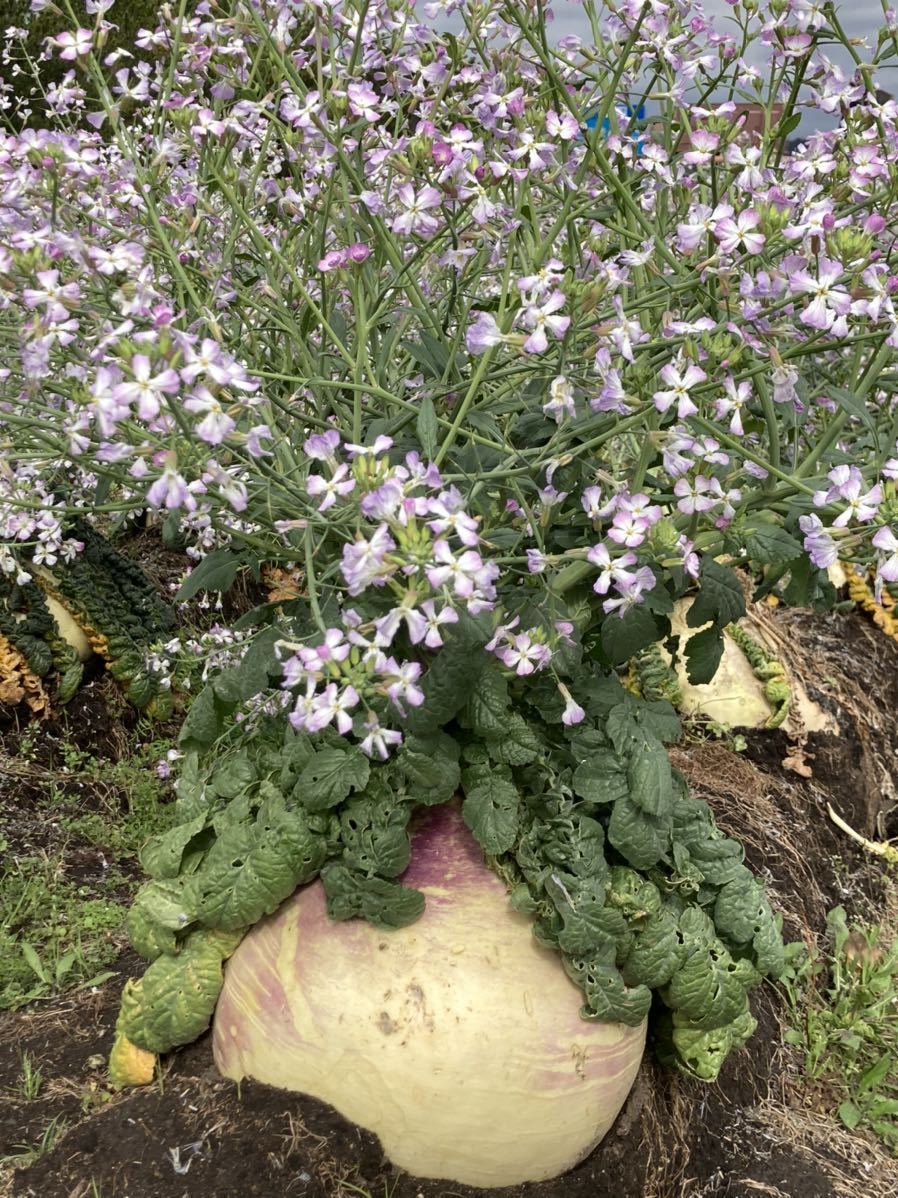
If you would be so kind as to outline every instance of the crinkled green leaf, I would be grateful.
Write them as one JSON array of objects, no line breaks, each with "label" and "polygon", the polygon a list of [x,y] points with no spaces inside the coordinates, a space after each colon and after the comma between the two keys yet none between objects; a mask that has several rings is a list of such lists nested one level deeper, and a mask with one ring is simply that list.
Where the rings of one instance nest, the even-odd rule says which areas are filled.
[{"label": "crinkled green leaf", "polygon": [[479,736],[489,738],[502,733],[507,725],[508,718],[511,713],[508,685],[498,668],[491,666],[484,669],[473,688],[465,708],[463,722]]},{"label": "crinkled green leaf", "polygon": [[756,982],[758,974],[746,959],[735,960],[716,935],[713,925],[700,909],[692,907],[685,910],[680,917],[679,925],[685,948],[684,960],[661,995],[667,1005],[699,1030],[712,1030],[733,1022],[747,1011],[747,990]]},{"label": "crinkled green leaf", "polygon": [[662,744],[658,743],[647,743],[631,756],[627,775],[631,801],[647,814],[658,817],[668,815],[672,812],[674,798],[669,757]]},{"label": "crinkled green leaf", "polygon": [[630,926],[642,927],[646,920],[660,911],[662,903],[660,894],[656,885],[634,869],[616,865],[610,872],[607,899],[608,903],[620,911]]},{"label": "crinkled green leaf", "polygon": [[388,878],[396,877],[407,868],[410,857],[410,845],[406,827],[409,816],[409,806],[380,804],[363,797],[346,803],[341,812],[342,843],[344,844],[343,861],[350,869],[369,876],[376,874]]},{"label": "crinkled green leaf", "polygon": [[540,754],[542,748],[540,739],[524,718],[516,712],[510,712],[507,717],[504,729],[500,736],[488,738],[486,742],[489,753],[498,762],[516,766],[526,765],[534,761]]},{"label": "crinkled green leaf", "polygon": [[637,1027],[647,1016],[651,1003],[651,991],[645,986],[627,987],[614,962],[565,956],[563,963],[568,976],[581,988],[587,1000],[581,1011],[581,1017],[604,1022],[617,1022]]},{"label": "crinkled green leaf", "polygon": [[668,701],[662,699],[640,703],[638,710],[640,724],[650,734],[663,743],[672,743],[678,741],[682,733],[681,721],[675,709]]},{"label": "crinkled green leaf", "polygon": [[619,940],[627,935],[626,922],[618,911],[605,905],[605,884],[602,878],[579,878],[552,872],[546,880],[545,888],[562,922],[562,926],[553,937],[561,951],[572,956],[616,955]]},{"label": "crinkled green leaf", "polygon": [[188,937],[176,955],[161,955],[149,966],[141,979],[126,983],[117,1029],[138,1047],[151,1052],[165,1052],[176,1046],[192,1042],[208,1027],[221,989],[223,952],[219,943],[198,932]]},{"label": "crinkled green leaf", "polygon": [[680,937],[677,917],[670,911],[662,910],[647,919],[643,927],[635,933],[631,949],[621,968],[621,973],[625,983],[630,986],[643,985],[653,990],[667,984],[683,962],[685,950]]},{"label": "crinkled green leaf", "polygon": [[691,606],[687,615],[687,623],[690,628],[698,628],[709,621],[713,621],[717,628],[722,628],[744,616],[746,610],[740,577],[731,569],[706,556],[702,563],[699,594]]},{"label": "crinkled green leaf", "polygon": [[375,926],[388,929],[403,927],[416,921],[424,911],[424,895],[418,890],[379,878],[365,878],[342,865],[335,864],[325,867],[321,876],[327,899],[328,915],[337,921],[362,916]]},{"label": "crinkled green leaf", "polygon": [[140,887],[125,920],[125,926],[131,943],[136,952],[145,959],[151,961],[161,954],[175,952],[178,935],[194,921],[195,913],[185,892],[185,878],[151,881]]},{"label": "crinkled green leaf", "polygon": [[685,1021],[675,1012],[659,1023],[656,1033],[658,1037],[659,1055],[662,1061],[702,1081],[711,1082],[716,1079],[729,1053],[743,1046],[756,1030],[756,1022],[746,1008],[733,1022],[721,1027],[710,1029],[697,1028]]},{"label": "crinkled green leaf", "polygon": [[628,781],[620,760],[609,748],[605,748],[578,765],[573,775],[572,786],[576,794],[592,803],[601,804],[613,803],[628,793]]},{"label": "crinkled green leaf", "polygon": [[642,649],[659,640],[661,631],[654,617],[644,605],[633,605],[621,616],[615,613],[606,616],[601,626],[601,643],[608,660],[614,665],[622,664]]},{"label": "crinkled green leaf", "polygon": [[607,832],[608,841],[627,861],[635,869],[647,869],[657,864],[669,847],[670,831],[670,818],[655,817],[646,812],[627,795],[615,801]]},{"label": "crinkled green leaf", "polygon": [[269,801],[261,807],[254,821],[225,825],[196,873],[188,882],[187,893],[200,922],[209,927],[228,930],[251,925],[273,910],[299,886],[315,877],[326,859],[326,845],[322,837],[312,831],[306,814]]},{"label": "crinkled green leaf", "polygon": [[460,785],[459,744],[445,732],[438,731],[428,734],[408,737],[397,757],[397,762],[404,773],[407,792],[415,801],[429,805],[445,802],[455,794]]},{"label": "crinkled green leaf", "polygon": [[755,527],[745,533],[745,546],[750,558],[756,563],[762,565],[776,565],[790,562],[802,556],[803,551],[801,543],[783,528],[776,524],[759,522]]},{"label": "crinkled green leaf", "polygon": [[714,908],[714,920],[717,931],[724,939],[743,947],[751,946],[754,951],[759,972],[777,978],[784,968],[784,950],[780,933],[762,885],[747,870],[721,887]]},{"label": "crinkled green leaf", "polygon": [[446,634],[443,647],[431,662],[421,683],[424,702],[409,712],[406,723],[409,732],[417,734],[435,731],[446,725],[462,708],[468,700],[487,664],[487,655],[480,650],[490,635],[483,623],[463,614],[458,623]]},{"label": "crinkled green leaf", "polygon": [[628,757],[635,747],[642,744],[645,740],[638,716],[638,705],[628,696],[608,713],[605,723],[605,730],[616,752],[623,757]]},{"label": "crinkled green leaf", "polygon": [[224,702],[217,697],[211,684],[205,687],[193,700],[179,734],[178,743],[181,748],[204,750],[214,743],[224,730],[226,720],[234,708],[234,704]]},{"label": "crinkled green leaf", "polygon": [[164,833],[151,839],[140,851],[140,861],[144,870],[153,877],[161,879],[169,879],[177,877],[181,869],[184,852],[191,841],[206,828],[207,813],[202,810],[196,817],[178,825]]},{"label": "crinkled green leaf", "polygon": [[257,772],[247,753],[241,752],[225,759],[220,768],[214,770],[209,779],[208,786],[211,791],[225,799],[232,799],[248,790],[257,779]]},{"label": "crinkled green leaf", "polygon": [[462,784],[465,796],[462,806],[462,817],[486,854],[493,855],[505,852],[514,845],[519,827],[520,796],[509,776],[501,772],[501,768],[472,767],[463,771]]},{"label": "crinkled green leaf", "polygon": [[354,748],[325,747],[316,751],[300,773],[292,795],[307,811],[314,812],[326,810],[345,799],[352,790],[363,791],[368,782],[370,771],[369,759],[359,750]]}]

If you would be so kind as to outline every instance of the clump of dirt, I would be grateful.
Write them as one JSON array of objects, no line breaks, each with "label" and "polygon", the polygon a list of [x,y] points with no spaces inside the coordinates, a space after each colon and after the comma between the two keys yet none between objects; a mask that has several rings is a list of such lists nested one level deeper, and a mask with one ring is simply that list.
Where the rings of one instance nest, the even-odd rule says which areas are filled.
[{"label": "clump of dirt", "polygon": [[[240,1088],[217,1077],[208,1037],[167,1059],[159,1085],[115,1095],[108,1093],[97,1056],[109,1050],[121,982],[142,968],[133,958],[122,958],[117,979],[97,990],[7,1016],[0,1026],[0,1133],[6,1154],[17,1144],[37,1145],[54,1117],[68,1125],[63,1135],[9,1178],[9,1193],[24,1198],[183,1198],[188,1195],[342,1198],[360,1192],[397,1198],[472,1198],[482,1191],[394,1174],[375,1139],[317,1101],[246,1082]],[[840,734],[752,732],[742,753],[693,729],[673,753],[695,794],[708,799],[722,828],[744,841],[748,863],[766,878],[787,938],[810,941],[824,934],[826,912],[841,902],[855,919],[877,918],[885,900],[882,866],[830,822],[828,804],[862,834],[879,839],[895,828],[894,712],[898,703],[898,646],[857,617],[778,612],[765,616],[812,697],[837,720]],[[648,1055],[629,1099],[607,1139],[587,1161],[561,1179],[496,1192],[505,1198],[898,1198],[898,1172],[874,1142],[847,1133],[814,1106],[802,1084],[800,1055],[783,1042],[783,1004],[778,989],[770,985],[755,995],[754,1010],[760,1028],[746,1049],[732,1057],[711,1087],[664,1071]],[[44,1076],[43,1090],[29,1101],[16,1089],[23,1052],[29,1052]]]}]

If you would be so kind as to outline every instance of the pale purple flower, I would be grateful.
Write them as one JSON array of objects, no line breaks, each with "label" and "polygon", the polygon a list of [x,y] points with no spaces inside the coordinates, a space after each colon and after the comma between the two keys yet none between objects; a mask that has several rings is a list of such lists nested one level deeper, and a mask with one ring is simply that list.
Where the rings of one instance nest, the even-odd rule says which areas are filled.
[{"label": "pale purple flower", "polygon": [[572,418],[575,414],[575,405],[572,385],[568,379],[560,375],[555,377],[550,385],[550,399],[543,406],[542,410],[546,415],[551,417],[559,424],[566,418]]},{"label": "pale purple flower", "polygon": [[183,508],[189,511],[194,509],[195,502],[182,475],[177,470],[176,465],[171,463],[166,465],[160,477],[154,481],[148,490],[146,498],[149,506],[156,509],[164,507],[168,510]]},{"label": "pale purple flower", "polygon": [[387,452],[393,446],[393,439],[385,435],[378,435],[371,447],[347,442],[344,448],[351,459],[359,457],[376,457]]},{"label": "pale purple flower", "polygon": [[133,380],[122,382],[116,386],[113,393],[117,400],[137,405],[138,416],[145,421],[151,421],[159,414],[163,397],[174,394],[180,389],[181,381],[178,372],[170,368],[164,368],[157,375],[152,374],[152,366],[150,358],[143,354],[136,354],[131,361]]},{"label": "pale purple flower", "polygon": [[339,432],[333,429],[322,433],[312,435],[303,443],[303,449],[306,455],[312,459],[326,461],[332,468],[336,470],[336,452],[340,445],[341,439]]},{"label": "pale purple flower", "polygon": [[426,185],[416,192],[411,183],[402,183],[396,190],[397,197],[404,211],[393,220],[392,227],[394,232],[412,235],[430,236],[438,230],[440,222],[435,216],[431,215],[433,209],[441,207],[443,200],[441,193],[431,186]]},{"label": "pale purple flower", "polygon": [[488,598],[492,598],[494,594],[492,585],[499,572],[499,568],[492,562],[484,562],[479,553],[474,550],[466,550],[456,557],[449,545],[443,538],[433,544],[433,564],[429,565],[426,572],[431,587],[440,588],[451,580],[454,592],[458,597],[466,599],[473,597],[476,589],[484,592]]},{"label": "pale purple flower", "polygon": [[814,502],[818,507],[843,501],[847,506],[833,522],[833,527],[845,527],[853,518],[863,523],[874,517],[882,500],[882,488],[878,485],[863,493],[864,481],[862,473],[857,467],[843,464],[832,469],[827,476],[832,484],[828,490],[814,492]]},{"label": "pale purple flower", "polygon": [[653,572],[649,567],[644,566],[631,573],[625,571],[615,578],[615,587],[618,592],[618,597],[603,601],[603,610],[608,614],[616,610],[621,618],[631,608],[643,602],[645,593],[655,587],[657,581]]},{"label": "pale purple flower", "polygon": [[423,692],[417,684],[422,672],[422,666],[416,662],[404,662],[401,666],[391,657],[383,664],[383,672],[387,681],[386,694],[401,713],[405,714],[402,703],[406,702],[413,707],[421,706],[424,702],[425,697]]},{"label": "pale purple flower", "polygon": [[839,555],[835,541],[825,530],[819,517],[813,514],[799,517],[799,525],[804,535],[804,547],[815,567],[819,569],[827,569],[838,562]]},{"label": "pale purple flower", "polygon": [[355,487],[355,479],[348,477],[349,469],[346,464],[341,464],[329,480],[320,475],[309,475],[306,482],[307,493],[314,498],[323,497],[317,508],[319,512],[326,511],[335,504],[338,498],[342,498],[351,493]]},{"label": "pale purple flower", "polygon": [[545,571],[547,563],[546,555],[541,551],[537,549],[528,549],[526,552],[528,570],[531,574],[542,573]]},{"label": "pale purple flower", "polygon": [[690,362],[684,363],[681,358],[676,364],[670,363],[661,368],[660,377],[669,389],[656,391],[653,395],[653,401],[657,410],[663,414],[667,412],[673,404],[677,403],[677,413],[679,420],[695,414],[699,410],[690,395],[691,388],[706,380],[706,374],[702,369]]},{"label": "pale purple flower", "polygon": [[720,141],[720,135],[705,129],[698,129],[689,133],[692,149],[683,155],[683,161],[691,165],[703,165],[710,162],[718,148]]},{"label": "pale purple flower", "polygon": [[560,115],[554,110],[549,109],[546,114],[546,128],[549,135],[564,141],[571,141],[580,134],[580,127],[578,122],[571,114],[566,112]]},{"label": "pale purple flower", "polygon": [[354,116],[362,117],[369,123],[376,123],[382,115],[379,110],[379,98],[371,86],[364,82],[351,82],[347,88],[347,96],[350,110]]},{"label": "pale purple flower", "polygon": [[818,265],[818,274],[816,278],[806,270],[798,270],[790,275],[789,282],[794,291],[811,295],[813,300],[802,310],[800,318],[803,323],[810,327],[825,331],[832,331],[837,336],[843,336],[847,331],[847,316],[851,307],[851,296],[846,288],[836,284],[843,272],[843,266],[837,261],[822,257]]},{"label": "pale purple flower", "polygon": [[446,605],[437,613],[433,600],[428,600],[421,604],[421,609],[426,619],[427,625],[427,630],[424,640],[424,645],[431,649],[439,648],[444,644],[440,629],[443,624],[453,624],[458,622],[458,614],[451,606]]},{"label": "pale purple flower", "polygon": [[677,508],[683,513],[689,515],[711,510],[716,506],[717,500],[710,494],[711,488],[711,480],[699,474],[692,482],[686,478],[679,478],[674,486],[674,493],[678,498]]},{"label": "pale purple flower", "polygon": [[581,499],[581,503],[584,510],[588,517],[594,521],[600,519],[602,515],[602,495],[601,488],[597,486],[591,486],[584,489]]},{"label": "pale purple flower", "polygon": [[565,702],[565,706],[562,716],[562,723],[568,726],[573,726],[582,722],[585,718],[585,709],[576,702],[565,685],[559,682],[558,688]]},{"label": "pale purple flower", "polygon": [[761,220],[760,215],[751,207],[740,212],[735,218],[728,216],[719,221],[713,228],[713,233],[724,253],[732,253],[742,249],[749,255],[759,254],[767,239],[763,234],[754,232]]},{"label": "pale purple flower", "polygon": [[609,539],[620,545],[625,545],[630,548],[635,548],[643,543],[650,528],[650,522],[638,513],[622,507],[613,514],[611,526],[606,533]]},{"label": "pale purple flower", "polygon": [[417,609],[417,593],[410,591],[403,598],[397,606],[384,616],[375,620],[376,637],[377,643],[383,647],[387,647],[392,644],[403,622],[406,624],[410,642],[416,644],[423,640],[428,628],[427,618]]},{"label": "pale purple flower", "polygon": [[313,700],[311,713],[306,719],[304,728],[311,733],[318,732],[333,723],[341,734],[345,735],[352,730],[353,721],[349,713],[359,702],[359,695],[351,685],[346,685],[341,692],[336,683],[329,683],[321,694]]},{"label": "pale purple flower", "polygon": [[547,329],[557,338],[563,337],[570,324],[570,316],[556,314],[566,301],[565,294],[556,289],[543,304],[530,304],[524,308],[522,317],[525,327],[532,331],[522,347],[528,353],[544,353],[548,346]]},{"label": "pale purple flower", "polygon": [[207,444],[220,445],[236,427],[235,421],[223,409],[217,398],[205,386],[199,386],[184,402],[184,409],[195,414],[203,414],[203,419],[196,424],[194,431],[197,437]]},{"label": "pale purple flower", "polygon": [[546,667],[551,659],[552,653],[548,646],[538,640],[533,639],[529,631],[509,636],[505,644],[496,650],[496,655],[508,669],[512,669],[519,676],[527,676]]},{"label": "pale purple flower", "polygon": [[715,223],[721,216],[720,210],[713,210],[706,205],[700,204],[692,208],[687,215],[687,220],[677,225],[677,240],[680,250],[685,253],[691,253],[704,243],[711,232]]},{"label": "pale purple flower", "polygon": [[715,402],[715,414],[717,419],[721,421],[729,417],[729,431],[736,436],[740,437],[744,435],[744,429],[742,421],[742,411],[751,398],[751,384],[749,380],[743,380],[737,384],[730,375],[724,381],[725,397],[718,398]]},{"label": "pale purple flower", "polygon": [[341,571],[346,582],[348,591],[351,596],[359,595],[370,585],[380,586],[384,584],[392,571],[387,561],[388,556],[396,547],[390,535],[386,524],[382,522],[368,540],[360,536],[352,543],[344,546],[342,556]]},{"label": "pale purple flower", "polygon": [[361,750],[370,757],[376,756],[383,760],[387,760],[391,747],[401,744],[403,738],[401,733],[395,730],[384,729],[380,725],[376,716],[372,714],[364,725],[367,734],[360,744]]},{"label": "pale purple flower", "polygon": [[630,551],[613,560],[607,546],[604,543],[591,547],[587,554],[587,560],[599,569],[600,573],[594,584],[593,588],[596,593],[602,595],[607,594],[613,582],[628,576],[627,567],[635,564],[637,560],[636,555]]},{"label": "pale purple flower", "polygon": [[880,557],[877,568],[877,576],[886,582],[893,583],[898,582],[898,539],[890,527],[882,525],[872,538],[872,544],[887,557]]},{"label": "pale purple flower", "polygon": [[298,651],[298,659],[307,672],[318,677],[322,676],[324,665],[329,662],[339,663],[345,661],[350,652],[350,645],[346,640],[343,630],[339,628],[330,628],[325,631],[324,638],[320,643],[314,646],[302,646]]},{"label": "pale purple flower", "polygon": [[65,31],[50,40],[51,44],[60,51],[59,58],[68,61],[73,61],[88,56],[92,49],[92,31],[84,28],[78,28],[75,32]]},{"label": "pale purple flower", "polygon": [[489,312],[478,312],[474,323],[469,326],[466,335],[466,345],[469,352],[478,355],[483,353],[488,349],[501,344],[505,339],[495,319]]}]

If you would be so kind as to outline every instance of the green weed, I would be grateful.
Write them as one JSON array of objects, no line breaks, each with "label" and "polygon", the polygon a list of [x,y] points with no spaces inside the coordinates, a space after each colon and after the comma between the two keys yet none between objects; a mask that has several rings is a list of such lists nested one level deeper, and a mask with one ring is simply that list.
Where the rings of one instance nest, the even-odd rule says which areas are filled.
[{"label": "green weed", "polygon": [[34,1100],[40,1092],[43,1082],[42,1074],[39,1068],[35,1066],[30,1054],[26,1052],[21,1056],[21,1071],[18,1084],[18,1092],[28,1101]]},{"label": "green weed", "polygon": [[12,1153],[0,1157],[0,1166],[5,1166],[24,1169],[31,1166],[52,1150],[56,1143],[67,1129],[67,1123],[58,1115],[51,1120],[38,1143],[34,1145],[20,1144],[14,1146]]},{"label": "green weed", "polygon": [[882,930],[875,927],[849,927],[843,907],[837,907],[828,918],[829,946],[826,952],[810,951],[802,944],[787,947],[788,967],[783,981],[793,1023],[786,1035],[787,1041],[803,1049],[806,1077],[831,1094],[838,1119],[849,1129],[861,1128],[873,1132],[888,1150],[898,1155],[898,942],[887,946]]},{"label": "green weed", "polygon": [[[62,832],[63,844],[41,852],[16,856],[8,853],[0,877],[0,1009],[13,1009],[60,990],[97,984],[109,976],[104,970],[122,950],[122,929],[131,889],[137,882],[132,862],[145,842],[171,824],[173,805],[162,802],[155,764],[172,745],[167,741],[153,741],[137,747],[132,755],[117,762],[95,758],[70,741],[63,741],[55,765],[38,771],[31,765],[27,774],[30,786],[41,785],[38,816]],[[96,846],[105,864],[84,878],[75,877],[67,850],[72,842]],[[10,778],[21,763],[21,754],[10,765]]]}]

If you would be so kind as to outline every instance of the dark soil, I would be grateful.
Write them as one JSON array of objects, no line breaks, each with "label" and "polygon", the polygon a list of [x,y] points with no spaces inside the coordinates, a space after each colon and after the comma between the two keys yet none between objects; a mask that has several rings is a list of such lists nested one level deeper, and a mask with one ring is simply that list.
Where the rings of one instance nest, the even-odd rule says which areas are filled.
[{"label": "dark soil", "polygon": [[[118,977],[95,992],[83,992],[0,1017],[0,1158],[39,1144],[53,1118],[67,1127],[42,1156],[12,1173],[8,1193],[19,1198],[292,1198],[347,1198],[361,1190],[378,1198],[468,1198],[482,1191],[394,1174],[375,1140],[317,1101],[250,1083],[237,1087],[216,1075],[208,1037],[167,1059],[162,1079],[150,1088],[113,1095],[105,1087],[103,1056],[110,1047],[121,982],[142,968],[132,956],[121,957]],[[677,747],[674,758],[695,792],[711,801],[722,827],[745,842],[748,862],[767,879],[788,940],[822,935],[827,911],[840,902],[854,919],[876,919],[883,905],[881,865],[830,822],[827,802],[859,833],[878,839],[896,831],[894,713],[898,704],[898,646],[856,616],[840,617],[777,612],[769,615],[813,696],[838,719],[840,735],[813,734],[792,743],[781,731],[750,734],[747,751],[736,754],[719,741],[694,738]],[[510,1198],[897,1198],[898,1170],[871,1142],[842,1132],[801,1088],[801,1059],[782,1042],[783,998],[770,986],[756,996],[757,1033],[746,1049],[732,1058],[713,1087],[664,1072],[648,1055],[629,1100],[608,1137],[589,1159],[562,1179],[498,1192]],[[99,713],[78,732],[82,747],[101,755],[115,748],[119,715],[105,719]],[[43,1075],[42,1091],[29,1102],[17,1089],[23,1053],[28,1053]],[[805,778],[782,763],[803,755],[813,774]],[[0,786],[0,817],[11,817],[9,790]]]}]

